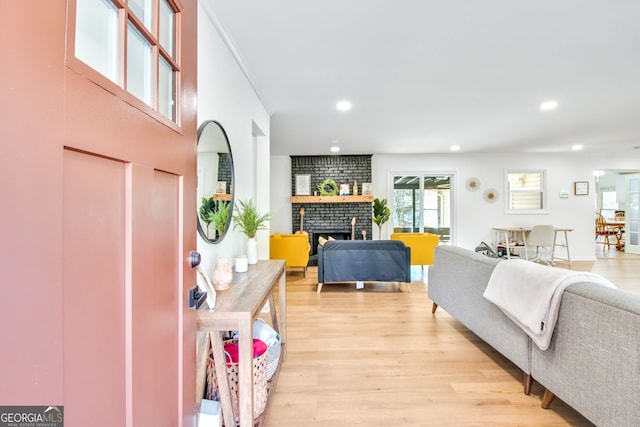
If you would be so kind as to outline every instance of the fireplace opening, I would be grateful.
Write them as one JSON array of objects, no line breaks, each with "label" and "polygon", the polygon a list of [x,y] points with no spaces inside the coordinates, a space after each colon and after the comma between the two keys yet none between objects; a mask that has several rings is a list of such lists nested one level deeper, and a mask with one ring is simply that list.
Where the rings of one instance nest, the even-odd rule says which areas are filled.
[{"label": "fireplace opening", "polygon": [[325,239],[329,240],[330,237],[336,240],[351,240],[351,230],[320,230],[312,232],[312,242],[311,255],[317,255],[317,249],[320,236]]}]

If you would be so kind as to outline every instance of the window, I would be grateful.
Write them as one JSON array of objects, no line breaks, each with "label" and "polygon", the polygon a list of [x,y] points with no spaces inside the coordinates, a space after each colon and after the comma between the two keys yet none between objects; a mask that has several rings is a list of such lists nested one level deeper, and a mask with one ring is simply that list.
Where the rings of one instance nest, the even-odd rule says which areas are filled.
[{"label": "window", "polygon": [[129,0],[125,2],[121,0],[75,0],[75,21],[74,56],[79,60],[111,81],[125,93],[124,99],[133,105],[143,107],[142,110],[157,112],[174,123],[178,123],[177,97],[180,79],[180,69],[177,49],[179,38],[177,31],[180,14],[177,4],[170,0]]},{"label": "window", "polygon": [[75,56],[115,83],[119,83],[118,78],[119,61],[117,36],[118,30],[118,10],[109,0],[78,0],[76,11],[76,31]]},{"label": "window", "polygon": [[506,171],[506,189],[507,196],[506,201],[507,205],[506,209],[508,213],[540,213],[544,212],[546,205],[545,189],[546,183],[544,171]]},{"label": "window", "polygon": [[615,187],[607,187],[601,189],[601,213],[606,219],[613,220],[615,216],[616,211],[619,207],[617,200],[617,193]]}]

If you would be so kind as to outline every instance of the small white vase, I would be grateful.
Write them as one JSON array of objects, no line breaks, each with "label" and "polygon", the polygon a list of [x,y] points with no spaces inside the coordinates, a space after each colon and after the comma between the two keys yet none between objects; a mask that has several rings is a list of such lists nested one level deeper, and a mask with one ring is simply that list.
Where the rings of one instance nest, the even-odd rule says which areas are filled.
[{"label": "small white vase", "polygon": [[252,238],[249,238],[247,244],[247,258],[248,264],[256,264],[258,260],[257,249],[257,242],[255,238],[256,237]]}]

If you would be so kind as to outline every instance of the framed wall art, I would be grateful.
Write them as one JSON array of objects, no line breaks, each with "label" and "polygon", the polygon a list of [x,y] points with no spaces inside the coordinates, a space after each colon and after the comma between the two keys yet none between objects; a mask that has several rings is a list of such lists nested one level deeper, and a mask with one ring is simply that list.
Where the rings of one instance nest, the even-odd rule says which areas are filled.
[{"label": "framed wall art", "polygon": [[574,183],[574,195],[588,195],[589,193],[589,182],[587,181],[577,181],[575,182]]},{"label": "framed wall art", "polygon": [[310,186],[311,176],[310,174],[295,174],[295,195],[311,195],[311,190]]}]

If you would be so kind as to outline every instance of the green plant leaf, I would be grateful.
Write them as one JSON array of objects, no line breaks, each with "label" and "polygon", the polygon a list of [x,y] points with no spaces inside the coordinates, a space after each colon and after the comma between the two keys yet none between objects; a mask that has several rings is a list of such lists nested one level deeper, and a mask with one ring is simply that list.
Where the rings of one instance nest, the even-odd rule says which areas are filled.
[{"label": "green plant leaf", "polygon": [[233,219],[234,223],[234,229],[239,227],[244,234],[251,238],[255,237],[257,230],[266,229],[265,224],[270,218],[270,213],[260,214],[258,211],[252,199],[251,198],[247,201],[238,200],[235,206]]}]

